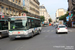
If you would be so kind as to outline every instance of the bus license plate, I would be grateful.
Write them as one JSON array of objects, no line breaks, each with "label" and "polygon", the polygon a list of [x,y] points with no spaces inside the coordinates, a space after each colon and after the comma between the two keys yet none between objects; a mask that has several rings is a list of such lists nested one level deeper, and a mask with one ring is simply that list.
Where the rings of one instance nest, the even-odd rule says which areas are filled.
[{"label": "bus license plate", "polygon": [[22,36],[16,36],[16,38],[20,38]]}]

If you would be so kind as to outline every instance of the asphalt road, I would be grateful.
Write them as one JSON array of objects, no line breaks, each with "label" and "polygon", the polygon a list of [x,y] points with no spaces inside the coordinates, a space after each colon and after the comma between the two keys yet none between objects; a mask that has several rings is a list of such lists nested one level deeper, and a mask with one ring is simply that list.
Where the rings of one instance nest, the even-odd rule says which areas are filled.
[{"label": "asphalt road", "polygon": [[75,30],[74,29],[70,29],[69,27],[69,31],[68,34],[56,34],[55,32],[55,28],[51,26],[49,27],[43,27],[42,31],[40,35],[36,35],[36,36],[30,39],[15,39],[14,41],[10,41],[8,37],[6,38],[0,39],[0,50],[75,50]]}]

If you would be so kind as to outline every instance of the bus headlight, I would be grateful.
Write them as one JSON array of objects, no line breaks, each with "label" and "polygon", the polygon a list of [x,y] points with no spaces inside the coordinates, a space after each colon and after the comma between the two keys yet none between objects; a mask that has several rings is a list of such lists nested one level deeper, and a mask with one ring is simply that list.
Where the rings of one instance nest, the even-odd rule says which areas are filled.
[{"label": "bus headlight", "polygon": [[28,35],[28,32],[24,31],[24,35]]}]

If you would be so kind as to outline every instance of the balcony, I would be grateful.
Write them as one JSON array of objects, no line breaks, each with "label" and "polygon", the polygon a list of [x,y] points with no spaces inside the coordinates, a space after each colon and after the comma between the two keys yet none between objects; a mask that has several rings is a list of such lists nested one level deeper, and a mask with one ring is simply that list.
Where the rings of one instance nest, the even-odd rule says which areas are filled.
[{"label": "balcony", "polygon": [[37,0],[34,0],[39,6],[40,4]]},{"label": "balcony", "polygon": [[23,8],[7,0],[0,0],[0,3],[2,3],[9,6],[16,8],[20,10],[23,10]]},{"label": "balcony", "polygon": [[35,10],[34,8],[30,7],[30,10],[32,10],[39,14],[39,11]]},{"label": "balcony", "polygon": [[72,3],[74,7],[75,5],[75,0],[72,0]]},{"label": "balcony", "polygon": [[40,18],[40,16],[33,14],[29,12],[25,14],[29,15],[27,16],[31,16],[36,18],[36,17]]},{"label": "balcony", "polygon": [[38,9],[40,8],[31,1],[29,2],[36,7]]}]

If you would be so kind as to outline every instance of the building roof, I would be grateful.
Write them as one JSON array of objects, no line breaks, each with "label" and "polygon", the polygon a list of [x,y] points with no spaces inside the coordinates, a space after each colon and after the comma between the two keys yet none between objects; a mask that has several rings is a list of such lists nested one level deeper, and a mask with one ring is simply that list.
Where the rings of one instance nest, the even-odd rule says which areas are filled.
[{"label": "building roof", "polygon": [[45,9],[45,6],[40,6],[40,8]]}]

